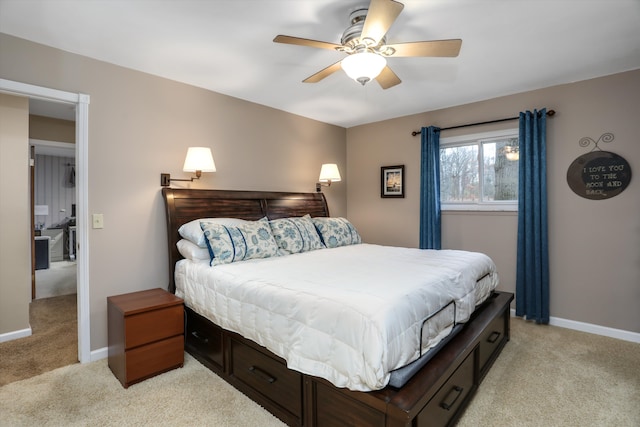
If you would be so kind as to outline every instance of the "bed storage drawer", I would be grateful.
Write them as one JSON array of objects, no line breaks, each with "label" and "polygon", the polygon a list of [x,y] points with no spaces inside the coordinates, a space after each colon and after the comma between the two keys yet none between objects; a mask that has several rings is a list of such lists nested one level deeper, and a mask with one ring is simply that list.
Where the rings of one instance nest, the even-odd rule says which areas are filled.
[{"label": "bed storage drawer", "polygon": [[382,407],[372,407],[370,402],[364,402],[350,396],[356,396],[360,397],[357,392],[350,392],[345,389],[337,389],[327,384],[324,380],[314,379],[312,382],[313,403],[314,402],[311,425],[318,427],[366,426],[369,427],[385,427],[386,417]]},{"label": "bed storage drawer", "polygon": [[505,317],[504,313],[495,318],[484,332],[480,338],[478,351],[479,353],[479,369],[480,377],[482,378],[490,365],[488,362],[494,359],[498,356],[500,348],[504,345],[504,341],[508,339],[506,334]]},{"label": "bed storage drawer", "polygon": [[419,414],[417,418],[416,426],[420,427],[427,426],[446,426],[458,417],[458,411],[463,407],[465,402],[472,394],[477,386],[474,380],[474,352],[471,352],[462,363],[447,380]]},{"label": "bed storage drawer", "polygon": [[249,346],[231,338],[231,359],[230,374],[234,376],[267,399],[289,412],[299,419],[302,415],[302,374],[288,369],[282,361],[276,360]]},{"label": "bed storage drawer", "polygon": [[222,329],[208,321],[208,320],[187,308],[186,337],[186,348],[197,354],[203,363],[208,363],[213,365],[219,370],[224,370],[223,333]]}]

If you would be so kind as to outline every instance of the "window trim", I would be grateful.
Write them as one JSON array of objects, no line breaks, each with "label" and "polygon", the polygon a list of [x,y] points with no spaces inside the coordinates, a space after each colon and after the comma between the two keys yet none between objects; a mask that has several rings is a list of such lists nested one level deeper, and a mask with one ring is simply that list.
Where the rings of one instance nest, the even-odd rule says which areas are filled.
[{"label": "window trim", "polygon": [[[463,202],[441,202],[441,211],[479,211],[483,212],[492,211],[505,211],[512,212],[518,210],[518,200],[514,201],[499,201],[471,203]],[[473,142],[477,144],[480,140],[500,138],[502,137],[519,136],[519,128],[504,129],[480,133],[468,134],[443,138],[440,139],[440,149],[448,147],[452,147],[464,145],[467,143]],[[485,178],[481,174],[480,179]],[[480,170],[483,167],[479,165]]]}]

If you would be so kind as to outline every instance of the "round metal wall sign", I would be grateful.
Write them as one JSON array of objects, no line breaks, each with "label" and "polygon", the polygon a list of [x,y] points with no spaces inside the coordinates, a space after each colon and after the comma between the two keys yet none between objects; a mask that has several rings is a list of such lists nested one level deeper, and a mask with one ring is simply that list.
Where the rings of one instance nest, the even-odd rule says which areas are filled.
[{"label": "round metal wall sign", "polygon": [[567,181],[571,189],[578,195],[585,198],[595,200],[607,199],[616,196],[626,189],[631,179],[631,170],[627,161],[622,157],[616,154],[609,152],[597,150],[580,156],[574,160],[567,170]]}]

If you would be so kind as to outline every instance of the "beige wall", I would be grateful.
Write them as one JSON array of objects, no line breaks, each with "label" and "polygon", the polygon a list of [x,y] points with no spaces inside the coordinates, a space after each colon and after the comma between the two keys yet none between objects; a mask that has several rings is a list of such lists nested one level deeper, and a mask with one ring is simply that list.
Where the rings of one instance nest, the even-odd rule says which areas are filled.
[{"label": "beige wall", "polygon": [[88,163],[89,213],[104,213],[104,229],[89,230],[89,271],[91,342],[92,351],[107,346],[106,296],[155,287],[166,287],[168,283],[168,258],[164,208],[160,193],[160,173],[168,172],[174,177],[188,177],[181,170],[188,145],[211,146],[218,172],[204,175],[201,181],[190,185],[195,188],[303,191],[314,191],[322,162],[337,163],[345,176],[345,181],[324,189],[332,215],[346,215],[346,133],[345,129],[179,83],[79,56],[0,34],[0,78],[73,92],[81,92],[90,95]]},{"label": "beige wall", "polygon": [[[360,231],[364,240],[377,243],[417,247],[419,226],[420,137],[411,137],[411,132],[429,124],[443,127],[515,116],[522,110],[547,107],[558,112],[547,123],[551,316],[640,333],[640,181],[640,123],[637,103],[640,98],[640,70],[615,75],[490,100],[351,128],[347,132],[348,216]],[[502,289],[513,291],[515,287],[517,216],[509,213],[477,213],[443,212],[442,247],[484,251],[494,258],[500,272]],[[625,157],[635,175],[627,189],[616,197],[604,200],[588,200],[573,194],[566,182],[567,169],[574,159],[590,150],[579,146],[577,141],[586,136],[597,140],[605,131],[615,134],[614,141],[600,148]],[[380,199],[380,166],[406,164],[406,199]],[[442,133],[442,137],[518,126],[517,121],[497,126],[481,126]]]},{"label": "beige wall", "polygon": [[2,206],[0,210],[0,335],[29,329],[29,304],[31,300],[31,261],[29,195],[28,98],[12,96],[0,93],[0,202]]}]

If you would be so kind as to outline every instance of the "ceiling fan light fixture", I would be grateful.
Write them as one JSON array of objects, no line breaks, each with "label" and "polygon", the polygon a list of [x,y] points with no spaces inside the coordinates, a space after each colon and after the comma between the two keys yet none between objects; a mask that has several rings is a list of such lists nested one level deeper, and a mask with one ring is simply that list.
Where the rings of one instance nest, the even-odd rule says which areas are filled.
[{"label": "ceiling fan light fixture", "polygon": [[371,80],[376,78],[386,66],[386,60],[383,56],[370,52],[366,51],[352,54],[344,58],[341,62],[341,66],[347,75],[354,80],[364,85]]}]

